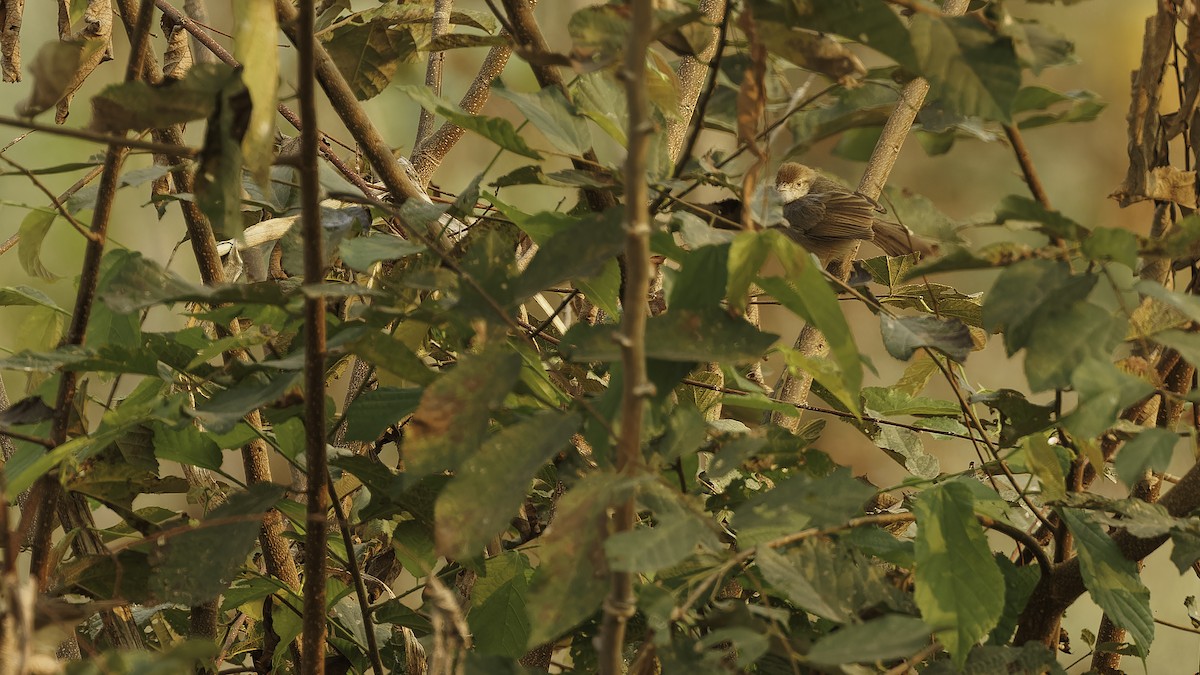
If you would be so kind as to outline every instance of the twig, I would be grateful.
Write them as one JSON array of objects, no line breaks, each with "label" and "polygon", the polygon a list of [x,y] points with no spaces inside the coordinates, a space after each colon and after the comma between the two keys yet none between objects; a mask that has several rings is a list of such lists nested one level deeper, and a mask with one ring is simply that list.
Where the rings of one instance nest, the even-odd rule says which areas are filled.
[{"label": "twig", "polygon": [[[650,243],[652,228],[648,207],[649,191],[646,175],[646,164],[653,125],[650,119],[646,75],[646,58],[654,22],[652,0],[633,0],[630,34],[621,76],[625,86],[628,109],[628,142],[625,169],[625,202],[626,240],[624,252],[626,273],[619,338],[623,367],[620,435],[616,450],[616,467],[619,473],[635,470],[641,463],[641,428],[647,400],[655,391],[648,378],[645,337],[651,274]],[[610,575],[611,588],[603,604],[603,617],[600,634],[599,662],[601,675],[617,675],[622,672],[622,654],[627,623],[636,611],[632,572],[614,570]],[[616,533],[632,530],[636,518],[635,503],[632,496],[615,506],[613,520]]]},{"label": "twig", "polygon": [[0,152],[0,159],[27,177],[37,189],[48,197],[56,211],[87,239],[93,239],[93,233],[67,210],[61,200],[43,184],[31,170],[15,162]]},{"label": "twig", "polygon": [[1034,166],[1027,147],[1017,126],[1013,124],[1008,124],[1003,126],[1005,132],[1009,140],[1017,160],[1020,166],[1026,183],[1035,199],[1043,208],[1048,210],[1052,209],[1051,203]]},{"label": "twig", "polygon": [[0,115],[0,125],[36,131],[99,143],[163,154],[169,154],[182,157],[195,157],[201,151],[197,148],[181,145],[170,145],[90,131],[83,129],[37,123],[29,119],[4,115]]},{"label": "twig", "polygon": [[1157,618],[1153,618],[1155,623],[1174,629],[1195,634],[1200,634],[1200,629],[1181,625]]},{"label": "twig", "polygon": [[883,675],[904,675],[916,665],[920,663],[941,651],[943,647],[939,642],[935,640],[899,665],[886,671]]},{"label": "twig", "polygon": [[356,595],[365,628],[368,655],[375,673],[382,674],[387,672],[384,668],[375,633],[370,604],[365,585],[363,573],[359,567],[354,551],[353,540],[348,521],[331,476],[327,475],[327,488],[342,540],[347,553],[347,569],[353,581]]},{"label": "twig", "polygon": [[535,338],[539,336],[570,303],[580,292],[578,289],[573,289],[547,317],[529,334],[529,338]]}]

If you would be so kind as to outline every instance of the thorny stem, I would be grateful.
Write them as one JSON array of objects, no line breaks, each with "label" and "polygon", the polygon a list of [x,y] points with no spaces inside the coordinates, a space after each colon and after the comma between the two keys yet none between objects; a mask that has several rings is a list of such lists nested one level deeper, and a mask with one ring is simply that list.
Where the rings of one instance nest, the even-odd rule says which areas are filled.
[{"label": "thorny stem", "polygon": [[[327,628],[326,597],[328,515],[330,496],[328,491],[329,479],[325,434],[325,361],[326,337],[325,298],[315,293],[306,296],[304,303],[304,395],[306,450],[307,508],[303,588],[303,633],[302,672],[306,675],[324,674],[325,640]],[[302,124],[298,165],[301,187],[300,193],[304,248],[304,284],[313,289],[324,282],[325,266],[320,211],[320,190],[318,170],[319,137],[316,105],[315,0],[301,0],[294,26],[294,39],[298,53],[297,93]]]},{"label": "thorny stem", "polygon": [[[650,118],[646,79],[646,58],[653,27],[653,0],[635,0],[632,4],[631,30],[621,77],[625,85],[629,118],[627,154],[625,168],[626,189],[625,202],[626,233],[625,254],[626,273],[619,338],[623,366],[620,434],[616,451],[616,467],[619,472],[635,471],[641,464],[641,432],[646,400],[654,392],[647,373],[645,335],[649,307],[647,303],[652,267],[650,252],[651,223],[648,206],[649,189],[646,177],[646,163],[653,126]],[[636,610],[632,572],[614,570],[610,575],[610,591],[603,605],[603,618],[600,636],[600,672],[604,675],[617,675],[622,672],[622,654],[627,623]],[[635,502],[632,496],[615,507],[613,527],[617,533],[631,530],[635,524]]]}]

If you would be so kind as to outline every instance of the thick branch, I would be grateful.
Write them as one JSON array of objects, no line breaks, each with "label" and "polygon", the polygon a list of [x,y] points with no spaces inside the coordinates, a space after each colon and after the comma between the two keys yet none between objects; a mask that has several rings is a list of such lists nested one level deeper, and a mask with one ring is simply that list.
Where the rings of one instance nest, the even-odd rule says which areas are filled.
[{"label": "thick branch", "polygon": [[[465,130],[447,121],[435,132],[414,149],[412,160],[415,170],[423,183],[427,184],[445,157],[454,146],[465,134]],[[513,50],[510,45],[499,45],[491,48],[480,67],[479,72],[458,104],[466,113],[475,114],[479,112],[490,97],[492,83],[503,71]]]},{"label": "thick branch", "polygon": [[[319,294],[308,294],[304,302],[304,394],[306,450],[307,505],[303,597],[304,601],[302,671],[307,675],[319,675],[324,672],[324,662],[326,627],[327,538],[328,534],[329,478],[325,436],[325,348],[326,336],[325,299]],[[324,281],[325,267],[320,211],[320,190],[318,170],[319,139],[316,103],[316,49],[314,0],[301,0],[294,28],[294,42],[298,49],[298,82],[297,89],[302,125],[298,166],[300,176],[301,212],[304,246],[304,285],[318,288]]]}]

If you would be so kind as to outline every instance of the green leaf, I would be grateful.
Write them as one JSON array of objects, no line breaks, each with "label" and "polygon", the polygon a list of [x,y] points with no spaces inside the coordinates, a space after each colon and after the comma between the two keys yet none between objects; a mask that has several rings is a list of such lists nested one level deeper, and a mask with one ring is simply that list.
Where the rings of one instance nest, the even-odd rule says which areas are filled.
[{"label": "green leaf", "polygon": [[92,72],[92,68],[102,59],[110,41],[96,37],[79,39],[55,39],[42,45],[29,68],[33,77],[33,86],[28,97],[16,104],[16,113],[22,117],[32,117],[54,106],[65,96],[75,91],[81,83],[81,74]]},{"label": "green leaf", "polygon": [[671,281],[670,294],[667,306],[673,309],[689,309],[698,310],[719,305],[724,298],[727,284],[727,277],[729,246],[704,246],[688,253],[682,262],[682,268]]},{"label": "green leaf", "polygon": [[609,506],[627,498],[633,487],[630,480],[613,474],[600,472],[591,474],[566,493],[557,509],[554,526],[541,539],[539,554],[541,562],[535,573],[528,601],[528,610],[532,628],[526,647],[532,648],[555,639],[589,617],[599,609],[608,588],[608,572],[603,550],[603,542],[607,535],[603,516],[607,513]]},{"label": "green leaf", "polygon": [[1141,431],[1122,446],[1114,461],[1114,470],[1121,481],[1131,488],[1143,479],[1147,471],[1162,472],[1168,468],[1175,448],[1181,439],[1178,433],[1166,429],[1151,427]]},{"label": "green leaf", "polygon": [[734,510],[732,525],[737,534],[740,548],[757,544],[811,527],[823,527],[841,524],[862,512],[864,506],[874,493],[874,489],[854,479],[848,468],[839,467],[836,471],[819,479],[800,474],[794,475],[778,483],[775,488],[755,496]]},{"label": "green leaf", "polygon": [[1024,448],[1030,469],[1037,476],[1041,489],[1043,499],[1049,501],[1060,500],[1066,496],[1066,471],[1063,466],[1063,459],[1060,455],[1060,446],[1051,444],[1048,438],[1041,434],[1033,434],[1024,439]]},{"label": "green leaf", "polygon": [[[647,320],[645,341],[647,357],[672,362],[734,362],[758,360],[779,336],[762,332],[744,320],[733,317],[718,307],[703,311],[687,310],[673,310]],[[565,358],[578,362],[603,361],[618,361],[621,357],[620,349],[613,337],[617,329],[611,325],[589,325],[580,323],[570,328],[558,347]]]},{"label": "green leaf", "polygon": [[340,22],[330,31],[320,34],[320,38],[332,60],[346,80],[358,101],[367,100],[381,93],[391,82],[401,62],[414,60],[417,55],[417,46],[411,31],[392,28],[393,21],[392,17],[376,15],[369,10],[353,15],[350,19]]},{"label": "green leaf", "polygon": [[913,502],[913,511],[917,518],[915,589],[914,596],[925,623],[938,629],[937,637],[959,665],[966,661],[970,649],[996,626],[1004,607],[1004,578],[992,555],[983,529],[974,516],[974,501],[971,491],[964,485],[950,482],[924,492]]},{"label": "green leaf", "polygon": [[929,316],[909,316],[897,317],[882,313],[880,318],[883,341],[886,349],[895,358],[906,361],[919,349],[923,347],[936,348],[954,361],[964,363],[973,346],[973,341],[966,325],[958,319]]},{"label": "green leaf", "polygon": [[997,626],[990,634],[987,643],[992,644],[1007,644],[1018,625],[1020,616],[1041,577],[1042,569],[1039,565],[1032,565],[1017,566],[1001,553],[993,556],[999,566],[1005,581],[1005,605],[1003,614]]},{"label": "green leaf", "polygon": [[195,202],[208,219],[216,237],[220,239],[241,239],[243,225],[240,209],[241,205],[243,160],[242,145],[252,107],[250,95],[237,71],[226,80],[222,89],[218,92],[216,104],[209,116],[195,179]]},{"label": "green leaf", "polygon": [[1138,269],[1138,237],[1126,229],[1120,229],[1108,227],[1097,227],[1084,241],[1084,255],[1091,258],[1095,261],[1109,261],[1120,263],[1133,270]]},{"label": "green leaf", "polygon": [[151,557],[155,564],[153,572],[147,582],[153,593],[161,601],[195,605],[217,597],[227,588],[237,572],[248,562],[248,556],[254,547],[264,513],[283,497],[284,487],[268,483],[259,483],[249,487],[247,491],[233,494],[194,528],[158,541]]},{"label": "green leaf", "polygon": [[[269,170],[274,157],[274,137],[279,73],[278,50],[271,36],[277,36],[279,32],[275,10],[264,3],[253,0],[237,0],[233,5],[235,29],[232,43],[235,57],[241,65],[241,77],[249,92],[252,103],[248,126],[242,141],[242,150],[249,171],[260,185],[265,185],[269,177]],[[189,77],[196,66],[188,70]]]},{"label": "green leaf", "polygon": [[1107,360],[1089,359],[1076,366],[1071,375],[1071,384],[1078,394],[1079,402],[1075,410],[1062,419],[1062,424],[1076,439],[1084,439],[1098,436],[1117,423],[1120,412],[1132,404],[1154,392],[1155,388],[1150,382],[1123,372]]},{"label": "green leaf", "polygon": [[751,5],[756,20],[779,23],[785,29],[799,27],[825,33],[835,33],[859,42],[893,59],[911,71],[918,71],[918,58],[903,22],[886,4],[870,0],[807,0],[803,2],[773,2],[769,0],[755,0]]},{"label": "green leaf", "polygon": [[653,527],[641,527],[615,534],[607,539],[604,545],[610,568],[619,571],[647,574],[675,566],[697,552],[698,547],[712,551],[721,550],[721,543],[717,538],[710,521],[685,502],[682,496],[659,483],[645,483],[639,487],[638,502],[654,514]]},{"label": "green leaf", "polygon": [[0,306],[38,306],[47,308],[64,315],[70,316],[69,312],[61,308],[48,296],[36,289],[24,285],[0,287]]},{"label": "green leaf", "polygon": [[1001,425],[1000,440],[1005,447],[1009,447],[1025,436],[1045,429],[1052,424],[1054,413],[1054,406],[1043,406],[1030,403],[1022,393],[1011,389],[1001,389],[996,391],[977,394],[971,397],[970,402],[979,402],[999,412]]},{"label": "green leaf", "polygon": [[454,469],[477,452],[488,426],[490,410],[501,402],[514,385],[520,373],[521,357],[508,349],[505,343],[496,340],[482,352],[461,358],[455,367],[425,388],[419,406],[407,426],[404,448],[407,474],[410,480],[439,471]]},{"label": "green leaf", "polygon": [[961,412],[959,405],[955,402],[911,395],[896,387],[885,388],[881,387],[866,387],[862,389],[864,407],[873,414],[879,416],[904,415],[931,416],[955,416]]},{"label": "green leaf", "polygon": [[1082,240],[1087,234],[1087,230],[1073,220],[1058,211],[1048,210],[1032,199],[1024,196],[1008,195],[997,205],[995,213],[995,222],[999,224],[1014,221],[1039,223],[1038,230],[1053,238],[1063,238],[1073,241]]},{"label": "green leaf", "polygon": [[799,155],[821,141],[854,129],[879,127],[886,122],[891,111],[896,105],[897,93],[894,88],[887,86],[865,86],[854,88],[840,88],[793,115],[787,122],[796,144],[787,151],[788,156]]},{"label": "green leaf", "polygon": [[872,434],[872,438],[878,446],[903,464],[906,469],[915,476],[927,480],[932,480],[940,474],[940,463],[938,458],[925,450],[919,434],[911,430],[888,425],[880,425],[878,431]]},{"label": "green leaf", "polygon": [[466,114],[456,105],[434,94],[428,87],[407,85],[398,87],[403,93],[424,108],[444,117],[455,125],[478,134],[498,145],[503,149],[518,155],[535,159],[541,159],[541,155],[529,146],[508,120],[501,118]]},{"label": "green leaf", "polygon": [[1143,654],[1148,651],[1154,638],[1155,627],[1149,603],[1150,593],[1141,580],[1137,563],[1124,557],[1114,540],[1082,510],[1068,508],[1062,510],[1063,518],[1076,538],[1082,576],[1091,597],[1117,626],[1126,629]]},{"label": "green leaf", "polygon": [[561,88],[557,86],[550,86],[531,94],[515,92],[502,86],[497,86],[492,89],[496,94],[514,104],[525,118],[529,120],[554,146],[565,153],[580,156],[592,147],[592,142],[586,120],[565,97]]},{"label": "green leaf", "polygon": [[18,258],[22,268],[28,275],[47,280],[53,280],[59,278],[44,266],[40,258],[41,246],[50,228],[57,216],[57,212],[49,209],[32,209],[21,222],[18,232],[19,236],[18,245]]},{"label": "green leaf", "polygon": [[[1021,113],[1031,113],[1022,116],[1017,125],[1019,129],[1025,130],[1062,123],[1091,122],[1108,106],[1093,91],[1079,90],[1061,93],[1034,86],[1022,88],[1014,104],[1014,115]],[[1067,104],[1064,108],[1057,104]],[[1057,106],[1058,110],[1048,110]]]},{"label": "green leaf", "polygon": [[579,415],[564,415],[551,410],[507,427],[487,440],[476,454],[463,463],[456,476],[439,496],[435,507],[437,551],[448,558],[462,560],[478,556],[492,539],[509,528],[511,519],[517,515],[538,470],[564,447],[581,422]]},{"label": "green leaf", "polygon": [[[821,331],[830,347],[831,354],[840,369],[845,387],[851,396],[856,398],[862,382],[862,362],[851,332],[833,291],[810,256],[782,233],[770,230],[756,235],[766,238],[785,270],[786,277],[768,277],[757,280],[760,286],[790,310]],[[855,412],[858,407],[856,401],[849,408]]]},{"label": "green leaf", "polygon": [[163,424],[155,424],[153,428],[155,456],[162,460],[176,461],[180,463],[216,471],[221,471],[223,455],[221,448],[207,435],[203,433],[192,424],[187,424],[177,429],[173,429]]},{"label": "green leaf", "polygon": [[254,410],[279,399],[290,389],[300,383],[300,372],[284,372],[269,378],[260,372],[243,378],[228,388],[216,392],[205,401],[199,403],[192,413],[204,426],[206,430],[219,434],[230,432],[247,414]]},{"label": "green leaf", "polygon": [[820,638],[806,656],[807,661],[829,667],[852,663],[874,663],[908,657],[918,652],[930,642],[931,629],[920,618],[896,614],[890,614],[859,624],[845,627],[838,631]]},{"label": "green leaf", "polygon": [[478,578],[472,591],[472,605],[466,619],[471,628],[473,648],[481,653],[516,659],[526,654],[531,627],[526,605],[530,581],[534,572],[524,554],[517,551],[510,551],[486,560],[483,574]]},{"label": "green leaf", "polygon": [[912,18],[910,25],[912,44],[920,64],[918,71],[930,81],[932,96],[946,103],[960,114],[1006,123],[1010,122],[1012,105],[1020,86],[1021,73],[1011,38],[998,36],[974,18],[959,18],[939,17],[919,13]]},{"label": "green leaf", "polygon": [[382,432],[416,410],[423,390],[416,388],[381,387],[375,390],[366,391],[359,395],[345,412],[346,424],[346,441],[374,442]]},{"label": "green leaf", "polygon": [[351,350],[359,357],[410,382],[420,385],[428,384],[436,379],[437,374],[426,366],[424,361],[402,342],[377,330],[369,330],[351,345]]},{"label": "green leaf", "polygon": [[352,269],[366,273],[370,272],[373,264],[387,260],[397,260],[418,254],[426,250],[423,245],[413,243],[397,235],[386,233],[371,233],[370,236],[362,236],[344,240],[339,247],[339,254],[345,264]]},{"label": "green leaf", "polygon": [[[826,540],[808,539],[782,553],[768,547],[758,547],[755,556],[756,565],[768,583],[787,597],[792,603],[808,612],[839,623],[854,622],[862,611],[884,607],[900,608],[907,601],[888,581],[883,568],[874,564],[865,555]],[[926,639],[932,631],[925,627],[924,632]]]},{"label": "green leaf", "polygon": [[526,270],[515,283],[514,299],[523,300],[542,290],[556,286],[566,281],[594,277],[602,273],[606,267],[622,250],[626,238],[622,227],[623,213],[622,208],[612,208],[603,213],[575,219],[565,227],[556,231],[544,241]]},{"label": "green leaf", "polygon": [[[91,126],[99,131],[111,133],[164,127],[208,118],[214,113],[223,90],[239,81],[233,69],[222,63],[199,63],[190,68],[184,78],[155,85],[140,81],[132,81],[109,85],[92,99],[93,114]],[[260,39],[256,43],[269,45],[273,55],[275,50],[272,40]],[[270,108],[273,121],[274,104]]]},{"label": "green leaf", "polygon": [[1025,370],[1030,387],[1034,392],[1057,388],[1065,388],[1072,385],[1073,374],[1082,364],[1092,361],[1111,363],[1111,351],[1119,343],[1125,332],[1125,320],[1091,303],[1080,302],[1033,327],[1026,349]]}]

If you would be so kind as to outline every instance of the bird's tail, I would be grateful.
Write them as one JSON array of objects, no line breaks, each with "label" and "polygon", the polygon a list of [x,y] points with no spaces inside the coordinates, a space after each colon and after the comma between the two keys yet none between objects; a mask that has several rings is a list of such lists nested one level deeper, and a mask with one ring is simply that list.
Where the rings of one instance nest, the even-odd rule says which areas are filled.
[{"label": "bird's tail", "polygon": [[897,223],[880,220],[876,220],[873,225],[875,234],[873,243],[880,247],[888,256],[901,256],[916,252],[921,254],[922,258],[927,258],[937,253],[938,246],[915,235],[907,228]]}]

